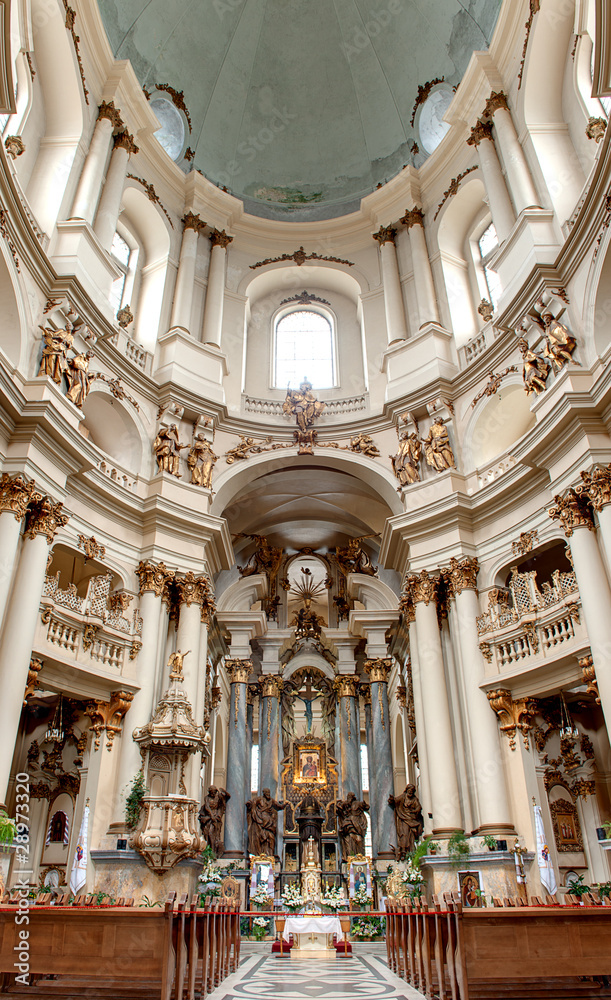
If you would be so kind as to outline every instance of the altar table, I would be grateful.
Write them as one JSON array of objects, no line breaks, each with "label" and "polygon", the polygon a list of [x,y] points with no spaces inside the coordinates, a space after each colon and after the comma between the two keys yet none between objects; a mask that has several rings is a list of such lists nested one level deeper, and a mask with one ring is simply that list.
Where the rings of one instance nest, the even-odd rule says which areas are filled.
[{"label": "altar table", "polygon": [[339,940],[342,936],[341,922],[337,916],[299,916],[286,918],[283,934],[283,939],[287,941],[292,933],[296,946],[294,950],[306,957],[315,957],[322,953],[328,956],[335,955],[335,950],[333,946],[332,935],[337,935]]}]

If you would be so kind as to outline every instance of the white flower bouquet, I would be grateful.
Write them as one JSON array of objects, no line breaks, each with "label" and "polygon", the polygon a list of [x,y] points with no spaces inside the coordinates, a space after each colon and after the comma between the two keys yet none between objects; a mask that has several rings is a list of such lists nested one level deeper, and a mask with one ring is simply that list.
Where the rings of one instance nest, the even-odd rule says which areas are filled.
[{"label": "white flower bouquet", "polygon": [[281,895],[281,899],[285,908],[291,912],[295,912],[303,906],[305,901],[301,894],[297,883],[290,883],[285,888]]}]

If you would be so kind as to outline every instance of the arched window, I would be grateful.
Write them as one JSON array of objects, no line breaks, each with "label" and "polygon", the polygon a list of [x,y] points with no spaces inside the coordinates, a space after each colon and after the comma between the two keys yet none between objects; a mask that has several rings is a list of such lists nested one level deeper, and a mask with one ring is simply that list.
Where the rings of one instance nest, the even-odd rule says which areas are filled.
[{"label": "arched window", "polygon": [[53,843],[68,844],[69,825],[67,815],[62,810],[57,810],[51,818],[47,832],[46,845]]},{"label": "arched window", "polygon": [[121,275],[113,281],[109,296],[110,302],[115,313],[124,305],[128,303],[133,289],[133,283],[138,253],[137,249],[130,246],[126,239],[117,231],[114,236],[111,248],[111,255],[114,263],[121,270]]},{"label": "arched window", "polygon": [[277,320],[275,331],[274,368],[273,384],[275,388],[286,389],[289,385],[296,387],[306,377],[315,389],[332,388],[336,383],[336,369],[333,331],[331,321],[323,312],[301,309],[292,311]]},{"label": "arched window", "polygon": [[491,222],[478,240],[478,245],[481,265],[488,293],[488,298],[492,305],[496,308],[501,291],[500,281],[497,272],[492,269],[488,263],[491,257],[498,247],[498,237],[494,226]]}]

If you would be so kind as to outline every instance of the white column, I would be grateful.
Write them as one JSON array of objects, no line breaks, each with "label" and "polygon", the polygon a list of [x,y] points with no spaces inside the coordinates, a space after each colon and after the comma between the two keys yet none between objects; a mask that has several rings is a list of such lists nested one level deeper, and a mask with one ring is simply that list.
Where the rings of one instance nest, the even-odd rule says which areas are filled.
[{"label": "white column", "polygon": [[395,243],[396,230],[391,226],[381,228],[373,237],[379,244],[386,316],[388,343],[390,345],[408,338],[408,333],[397,258]]},{"label": "white column", "polygon": [[21,712],[39,611],[40,599],[45,576],[49,547],[58,529],[66,524],[68,516],[62,513],[62,504],[36,493],[28,517],[24,539],[6,611],[6,618],[0,644],[0,801],[6,797],[15,745],[20,723]]},{"label": "white column", "polygon": [[133,137],[123,130],[114,137],[114,149],[112,154],[94,223],[94,230],[103,248],[109,252],[111,246],[119,217],[130,153],[138,153],[138,147],[134,144]]},{"label": "white column", "polygon": [[171,321],[171,328],[179,328],[191,334],[190,327],[196,265],[199,232],[203,229],[205,225],[197,214],[189,212],[183,218],[183,231],[179,264],[173,302]]},{"label": "white column", "polygon": [[197,707],[199,676],[201,671],[200,664],[201,620],[202,605],[207,586],[206,577],[196,577],[191,571],[175,581],[180,608],[177,636],[177,647],[183,653],[189,652],[183,663],[184,689],[194,711]]},{"label": "white column", "polygon": [[459,561],[452,559],[450,565],[450,580],[456,603],[456,614],[454,622],[461,653],[462,671],[469,727],[474,752],[473,759],[473,773],[478,819],[478,832],[504,834],[513,830],[511,820],[496,717],[491,709],[487,696],[479,685],[484,679],[484,661],[480,650],[476,619],[480,612],[476,586],[478,567],[478,560],[469,558]]},{"label": "white column", "polygon": [[524,209],[539,206],[539,201],[531,174],[508,107],[506,94],[493,92],[486,105],[486,113],[492,117],[499,146],[505,166],[509,186],[517,213],[520,214]]},{"label": "white column", "polygon": [[225,231],[214,230],[210,237],[211,249],[202,333],[202,339],[205,344],[219,348],[221,344],[225,283],[227,247],[234,238],[227,235]]},{"label": "white column", "polygon": [[14,574],[22,522],[27,512],[27,508],[35,488],[34,482],[19,474],[12,476],[3,472],[0,482],[0,516],[0,534],[0,630],[1,628]]},{"label": "white column", "polygon": [[72,209],[71,218],[76,219],[83,219],[90,224],[92,223],[101,191],[104,172],[111,145],[114,128],[122,125],[120,114],[112,102],[104,102],[100,105],[98,117],[77,189]]},{"label": "white column", "polygon": [[429,258],[424,227],[424,215],[421,209],[415,208],[406,213],[400,221],[408,228],[409,232],[416,297],[418,308],[420,329],[428,323],[439,323],[440,321],[432,271]]},{"label": "white column", "polygon": [[418,576],[409,576],[406,582],[415,606],[423,713],[432,804],[434,835],[447,834],[462,828],[462,822],[458,782],[454,757],[455,753],[442,650],[437,617],[436,599],[438,582],[424,571]]},{"label": "white column", "polygon": [[492,123],[479,120],[476,126],[472,128],[470,137],[467,143],[476,147],[493,221],[500,244],[507,238],[515,222],[515,217],[492,137]]},{"label": "white column", "polygon": [[[207,610],[204,606],[200,611],[199,665],[197,681],[197,694],[194,709],[194,717],[197,725],[203,726],[207,677],[208,627],[209,618]],[[198,753],[193,756],[193,761],[191,773],[191,787],[188,788],[188,792],[191,797],[201,801],[202,794],[202,766],[205,759],[202,753]]]},{"label": "white column", "polygon": [[418,652],[418,644],[415,614],[412,609],[415,618],[409,624],[410,642],[410,652],[415,721],[416,727],[419,776],[419,796],[421,801],[424,821],[424,830],[428,835],[431,831],[431,821],[429,815],[432,811],[432,799],[430,785],[426,738],[426,732],[423,707],[422,682]]}]

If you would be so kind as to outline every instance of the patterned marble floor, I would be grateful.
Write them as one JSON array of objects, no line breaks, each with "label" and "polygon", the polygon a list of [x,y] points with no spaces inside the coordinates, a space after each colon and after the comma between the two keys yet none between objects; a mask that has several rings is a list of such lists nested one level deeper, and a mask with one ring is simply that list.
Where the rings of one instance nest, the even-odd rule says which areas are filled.
[{"label": "patterned marble floor", "polygon": [[422,1000],[422,995],[390,972],[382,958],[370,953],[356,955],[351,959],[334,961],[282,959],[271,957],[268,952],[263,955],[250,955],[243,959],[237,972],[229,977],[209,996],[208,1000],[275,1000],[280,997],[284,1000],[385,1000]]}]

